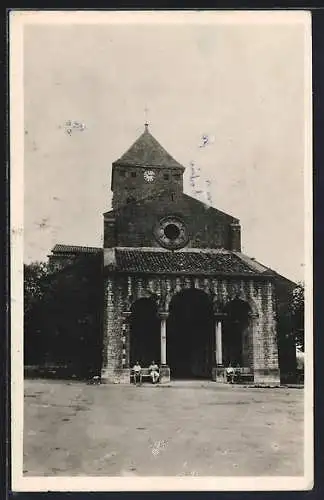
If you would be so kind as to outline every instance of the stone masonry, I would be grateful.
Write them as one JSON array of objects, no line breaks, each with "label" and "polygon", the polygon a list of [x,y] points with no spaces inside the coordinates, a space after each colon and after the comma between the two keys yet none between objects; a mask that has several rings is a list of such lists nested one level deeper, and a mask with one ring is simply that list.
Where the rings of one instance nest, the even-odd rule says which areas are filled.
[{"label": "stone masonry", "polygon": [[[244,254],[241,247],[241,227],[239,219],[184,193],[184,167],[173,158],[152,135],[146,122],[144,131],[125,153],[111,165],[112,208],[103,214],[104,243],[102,249],[56,244],[49,262],[58,269],[90,254],[100,254],[103,263],[104,299],[102,346],[102,381],[112,383],[130,383],[132,356],[144,349],[148,339],[155,343],[148,355],[160,348],[160,366],[161,382],[170,380],[180,364],[190,366],[186,376],[207,376],[216,381],[224,381],[226,363],[242,364],[246,374],[254,384],[280,384],[280,377],[278,359],[278,300],[286,303],[293,284],[270,269]],[[195,324],[176,322],[172,306],[182,300],[189,300],[181,311],[182,316],[191,305],[189,297],[199,296],[204,305]],[[154,336],[145,316],[140,326],[134,327],[135,310],[139,301],[146,298],[154,310]],[[241,308],[244,313],[244,320],[233,316]],[[144,336],[134,351],[134,346],[144,332]],[[281,343],[284,335],[280,330]]]},{"label": "stone masonry", "polygon": [[[103,379],[109,382],[118,383],[129,382],[130,373],[129,358],[129,351],[130,333],[124,313],[129,312],[132,303],[141,298],[153,296],[158,296],[161,312],[168,313],[168,305],[175,294],[180,292],[184,289],[194,288],[205,291],[213,302],[218,301],[225,305],[236,296],[245,301],[249,304],[251,311],[250,323],[244,335],[243,350],[244,365],[252,370],[255,383],[263,383],[275,384],[279,383],[278,352],[276,334],[276,327],[272,283],[266,279],[258,281],[254,280],[211,277],[181,276],[148,276],[120,275],[108,272],[105,282],[106,313],[104,326],[105,330],[104,335],[106,342],[104,349],[105,354],[102,375]],[[122,365],[123,351],[126,346],[126,364]],[[125,333],[126,341],[122,339]],[[127,327],[123,329],[125,322]],[[170,368],[172,377],[172,366]]]}]

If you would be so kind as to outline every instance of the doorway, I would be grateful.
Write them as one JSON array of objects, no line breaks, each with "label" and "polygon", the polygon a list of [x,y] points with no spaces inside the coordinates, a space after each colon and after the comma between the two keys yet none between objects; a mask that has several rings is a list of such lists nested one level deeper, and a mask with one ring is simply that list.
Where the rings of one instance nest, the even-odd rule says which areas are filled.
[{"label": "doorway", "polygon": [[210,298],[205,292],[195,289],[189,289],[176,294],[173,298],[169,307],[169,317],[167,321],[167,362],[170,368],[172,378],[211,378],[214,347],[214,322],[212,304]]},{"label": "doorway", "polygon": [[153,360],[159,363],[160,357],[160,321],[157,314],[157,304],[152,298],[143,298],[136,301],[132,306],[130,320],[130,366],[134,365],[136,361],[139,361],[142,367],[149,366]]},{"label": "doorway", "polygon": [[242,368],[246,363],[246,357],[244,354],[244,347],[243,340],[245,331],[249,327],[250,315],[250,307],[248,303],[240,299],[236,298],[228,303],[225,308],[226,318],[223,325],[223,362],[225,366],[229,366],[230,363],[233,367],[238,365]]}]

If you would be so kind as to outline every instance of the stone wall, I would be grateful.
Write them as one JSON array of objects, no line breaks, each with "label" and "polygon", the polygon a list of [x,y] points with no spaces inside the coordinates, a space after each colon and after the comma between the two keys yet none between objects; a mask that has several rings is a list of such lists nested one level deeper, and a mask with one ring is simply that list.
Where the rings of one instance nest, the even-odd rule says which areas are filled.
[{"label": "stone wall", "polygon": [[125,284],[123,279],[116,279],[109,276],[105,278],[104,291],[105,295],[104,304],[104,316],[103,339],[103,358],[102,378],[110,382],[118,382],[122,375],[123,340],[122,342],[123,331],[122,327],[123,323],[123,314],[124,307],[123,298],[125,294]]},{"label": "stone wall", "polygon": [[137,204],[130,204],[123,207],[120,212],[107,212],[104,217],[104,247],[160,247],[159,243],[154,239],[153,229],[157,221],[164,216],[173,214],[181,218],[187,224],[189,235],[188,247],[195,248],[222,248],[240,251],[241,247],[241,237],[239,221],[230,216],[180,192],[169,191],[158,197],[144,200]]},{"label": "stone wall", "polygon": [[254,383],[280,383],[280,377],[278,359],[278,350],[276,324],[275,311],[275,302],[274,285],[269,282],[265,282],[257,287],[257,303],[260,309],[256,320],[253,344],[254,374]]},{"label": "stone wall", "polygon": [[155,176],[154,182],[150,183],[145,182],[143,177],[145,170],[151,170],[150,168],[142,167],[134,167],[118,165],[114,165],[112,175],[112,189],[113,193],[112,204],[113,209],[119,208],[127,203],[130,198],[137,201],[151,194],[153,197],[155,192],[170,188],[171,185],[174,191],[175,190],[183,191],[183,173],[181,169],[162,167],[163,168],[156,167],[154,168]]}]

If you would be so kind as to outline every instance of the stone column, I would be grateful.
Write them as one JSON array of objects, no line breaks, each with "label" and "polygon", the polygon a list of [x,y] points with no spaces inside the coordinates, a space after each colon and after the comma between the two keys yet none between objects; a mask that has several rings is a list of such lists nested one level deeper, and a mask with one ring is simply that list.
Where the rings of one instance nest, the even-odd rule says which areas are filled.
[{"label": "stone column", "polygon": [[130,358],[129,358],[130,336],[129,319],[132,313],[128,311],[124,311],[122,314],[123,319],[122,332],[122,367],[125,368],[129,368]]},{"label": "stone column", "polygon": [[225,378],[224,377],[223,358],[222,353],[222,318],[220,314],[215,314],[215,359],[214,361],[215,365],[212,371],[212,380],[220,382],[224,382]]},{"label": "stone column", "polygon": [[[269,342],[273,343],[273,347],[276,347],[276,351],[277,351],[276,332],[274,313],[267,311],[263,311],[261,317],[254,315],[253,318],[253,366],[254,384],[270,386],[280,386],[280,372],[278,364],[278,352],[269,352]],[[271,354],[275,354],[276,355],[272,358]]]},{"label": "stone column", "polygon": [[160,312],[159,317],[160,315],[161,323],[160,336],[161,342],[160,346],[161,350],[161,356],[160,363],[161,361],[160,372],[160,382],[170,382],[170,370],[167,364],[167,340],[166,323],[168,316],[168,312]]},{"label": "stone column", "polygon": [[222,324],[220,320],[216,318],[216,326],[215,330],[216,340],[216,366],[222,366]]},{"label": "stone column", "polygon": [[167,314],[164,314],[161,318],[161,365],[165,365],[167,364],[166,345],[166,324]]},{"label": "stone column", "polygon": [[122,358],[121,359],[121,370],[119,370],[118,379],[118,383],[130,383],[130,378],[129,355],[129,320],[130,312],[126,311],[121,314],[122,318],[122,322],[121,337],[120,336]]}]

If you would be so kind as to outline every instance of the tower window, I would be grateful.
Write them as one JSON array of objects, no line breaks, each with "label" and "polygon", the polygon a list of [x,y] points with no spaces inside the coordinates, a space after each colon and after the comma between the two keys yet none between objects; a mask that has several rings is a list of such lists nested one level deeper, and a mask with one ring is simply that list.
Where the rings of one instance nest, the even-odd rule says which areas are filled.
[{"label": "tower window", "polygon": [[176,173],[178,174],[175,174],[173,175],[174,179],[179,180],[180,180],[180,174]]},{"label": "tower window", "polygon": [[119,174],[121,177],[125,177],[126,176],[126,172],[124,170],[120,170],[119,173]]},{"label": "tower window", "polygon": [[135,178],[137,176],[136,172],[132,171],[134,172],[131,172],[131,177]]},{"label": "tower window", "polygon": [[165,180],[169,180],[169,174],[165,174],[163,175],[164,179]]}]

